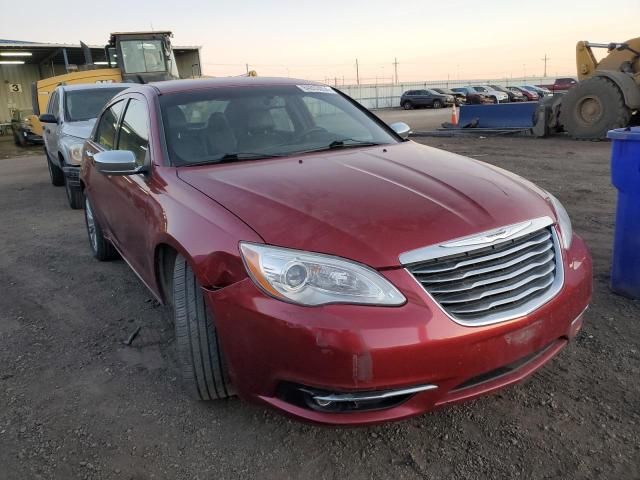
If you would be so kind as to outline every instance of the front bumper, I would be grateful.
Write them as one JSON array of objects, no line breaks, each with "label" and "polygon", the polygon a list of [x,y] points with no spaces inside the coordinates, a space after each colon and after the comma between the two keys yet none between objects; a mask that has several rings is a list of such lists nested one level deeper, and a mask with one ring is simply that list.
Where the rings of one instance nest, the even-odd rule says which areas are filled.
[{"label": "front bumper", "polygon": [[[207,300],[213,311],[232,379],[241,398],[264,403],[304,420],[332,424],[365,424],[399,419],[423,413],[441,406],[477,397],[524,379],[554,357],[581,328],[583,313],[591,298],[591,258],[583,241],[576,235],[570,251],[564,252],[565,284],[557,296],[531,314],[511,321],[480,327],[465,327],[449,319],[404,269],[389,270],[382,273],[406,295],[407,303],[400,307],[377,307],[346,305],[330,305],[319,307],[303,307],[282,302],[263,295],[248,278],[218,291],[205,290]],[[300,386],[320,398],[327,398],[327,394],[345,395],[351,393],[390,391],[428,385],[436,386],[405,396],[400,403],[392,403],[375,410],[339,412],[325,411],[293,402],[283,393],[283,386]]]},{"label": "front bumper", "polygon": [[63,170],[65,176],[65,180],[70,188],[80,189],[80,181],[79,176],[80,170],[80,166],[68,165],[64,165]]}]

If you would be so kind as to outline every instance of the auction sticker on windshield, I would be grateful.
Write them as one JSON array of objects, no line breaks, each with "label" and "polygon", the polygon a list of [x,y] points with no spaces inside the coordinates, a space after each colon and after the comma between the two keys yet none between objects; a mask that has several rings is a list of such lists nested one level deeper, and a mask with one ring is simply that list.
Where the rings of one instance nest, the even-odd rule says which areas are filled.
[{"label": "auction sticker on windshield", "polygon": [[298,88],[304,92],[309,93],[324,93],[337,94],[331,87],[324,85],[297,85]]}]

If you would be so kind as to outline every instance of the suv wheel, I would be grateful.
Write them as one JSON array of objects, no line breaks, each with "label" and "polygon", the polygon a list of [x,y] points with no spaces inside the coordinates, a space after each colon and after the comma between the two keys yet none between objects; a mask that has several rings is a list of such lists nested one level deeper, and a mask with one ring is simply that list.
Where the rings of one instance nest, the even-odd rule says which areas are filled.
[{"label": "suv wheel", "polygon": [[175,261],[173,279],[173,298],[175,321],[175,331],[178,356],[184,387],[195,400],[210,400],[228,398],[236,393],[228,376],[228,371],[220,347],[215,318],[206,303],[202,290],[192,270],[184,257],[178,255]]},{"label": "suv wheel", "polygon": [[442,102],[441,102],[438,100],[434,100],[433,105],[432,103],[432,108],[437,109],[442,108],[443,106]]},{"label": "suv wheel", "polygon": [[413,109],[413,105],[410,101],[406,101],[402,103],[402,108],[406,110],[410,110]]},{"label": "suv wheel", "polygon": [[51,184],[55,186],[61,186],[65,185],[65,180],[63,171],[57,166],[52,163],[47,152],[45,150],[45,156],[47,163]]},{"label": "suv wheel", "polygon": [[94,257],[101,261],[106,261],[115,259],[118,257],[118,253],[111,243],[104,236],[102,230],[96,218],[91,204],[88,198],[85,197],[85,210],[84,208],[86,226],[91,250]]},{"label": "suv wheel", "polygon": [[494,96],[490,98],[492,98],[492,103],[495,104],[499,103],[497,97]]},{"label": "suv wheel", "polygon": [[80,188],[76,187],[71,187],[69,183],[65,177],[65,189],[69,206],[73,209],[79,209],[83,208],[85,202],[84,201],[83,194]]}]

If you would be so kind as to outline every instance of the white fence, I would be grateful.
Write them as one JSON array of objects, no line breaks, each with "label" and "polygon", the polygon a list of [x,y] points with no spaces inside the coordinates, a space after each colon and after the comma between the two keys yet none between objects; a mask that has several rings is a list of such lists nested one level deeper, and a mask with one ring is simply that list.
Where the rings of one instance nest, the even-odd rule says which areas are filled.
[{"label": "white fence", "polygon": [[[400,99],[402,93],[408,90],[431,88],[452,88],[470,85],[475,85],[492,84],[504,86],[508,86],[548,84],[553,84],[556,77],[524,77],[522,78],[484,79],[452,80],[432,81],[405,83],[397,84],[337,85],[338,89],[356,100],[367,108],[372,109],[399,107]],[[569,77],[572,75],[565,75]]]}]

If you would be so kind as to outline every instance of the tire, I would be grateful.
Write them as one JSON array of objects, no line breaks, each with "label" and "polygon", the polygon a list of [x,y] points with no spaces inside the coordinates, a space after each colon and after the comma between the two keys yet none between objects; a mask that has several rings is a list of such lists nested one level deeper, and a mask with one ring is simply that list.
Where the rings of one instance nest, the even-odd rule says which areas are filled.
[{"label": "tire", "polygon": [[432,108],[437,109],[442,108],[443,106],[442,102],[441,102],[438,100],[434,100],[432,104]]},{"label": "tire", "polygon": [[80,188],[74,188],[69,185],[65,178],[65,190],[67,198],[70,208],[75,209],[83,209],[85,202],[83,193]]},{"label": "tire", "polygon": [[15,145],[18,146],[23,146],[21,142],[21,140],[19,136],[16,132],[13,132],[14,142]]},{"label": "tire", "polygon": [[221,351],[215,324],[215,318],[206,303],[200,286],[192,270],[187,263],[184,257],[177,255],[175,262],[173,276],[173,297],[175,324],[175,332],[179,363],[184,387],[191,397],[198,400],[213,400],[227,398],[234,395],[235,391],[228,377],[228,371]]},{"label": "tire", "polygon": [[85,220],[89,242],[92,254],[98,261],[110,261],[118,258],[118,253],[109,240],[104,237],[103,232],[96,218],[91,204],[88,198],[85,196],[85,207],[84,211]]},{"label": "tire", "polygon": [[414,108],[412,103],[409,101],[405,101],[404,103],[403,101],[402,108],[405,110],[410,110]]},{"label": "tire", "polygon": [[571,137],[578,139],[604,139],[608,130],[625,127],[629,124],[631,117],[631,112],[626,105],[621,91],[615,83],[605,77],[592,77],[571,88],[563,97],[560,115],[560,122]]},{"label": "tire", "polygon": [[61,168],[53,164],[50,159],[46,151],[45,152],[45,157],[47,162],[50,178],[51,184],[55,186],[61,186],[65,185],[64,173]]},{"label": "tire", "polygon": [[497,97],[493,96],[494,97],[490,97],[492,98],[492,102],[493,104],[497,104],[499,103]]}]

